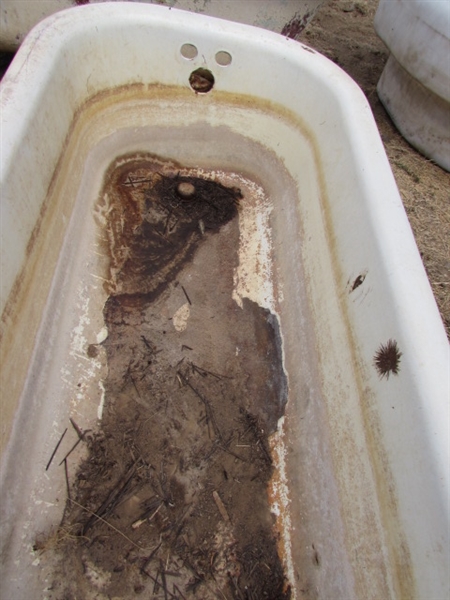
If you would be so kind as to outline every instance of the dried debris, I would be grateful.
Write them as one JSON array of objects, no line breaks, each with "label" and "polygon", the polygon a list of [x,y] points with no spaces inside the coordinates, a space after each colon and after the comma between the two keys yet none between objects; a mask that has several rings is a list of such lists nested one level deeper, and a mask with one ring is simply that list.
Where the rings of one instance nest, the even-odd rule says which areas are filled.
[{"label": "dried debris", "polygon": [[[267,491],[273,468],[268,441],[285,409],[286,391],[277,321],[268,311],[245,299],[241,309],[231,298],[239,235],[237,215],[241,192],[154,158],[138,159],[130,157],[109,173],[102,198],[108,198],[107,249],[110,255],[109,298],[103,311],[109,337],[103,342],[108,362],[108,375],[104,384],[106,395],[101,428],[88,436],[72,421],[80,442],[87,444],[88,457],[81,465],[70,487],[61,532],[70,531],[57,546],[59,561],[48,598],[133,598],[138,595],[157,599],[289,599],[290,591],[279,559]],[[171,323],[171,314],[185,300],[190,306],[189,327],[179,332]],[[200,219],[204,225],[204,236],[198,226]],[[67,470],[68,455],[62,460]]]}]

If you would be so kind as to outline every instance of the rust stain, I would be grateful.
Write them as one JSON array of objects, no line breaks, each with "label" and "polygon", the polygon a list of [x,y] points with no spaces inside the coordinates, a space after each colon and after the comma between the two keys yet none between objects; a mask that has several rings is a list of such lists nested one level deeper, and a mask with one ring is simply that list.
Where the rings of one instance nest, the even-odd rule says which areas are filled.
[{"label": "rust stain", "polygon": [[291,532],[289,513],[289,508],[287,504],[287,498],[285,498],[282,491],[285,483],[280,472],[279,453],[283,451],[282,445],[283,443],[282,439],[274,440],[273,437],[270,441],[271,453],[275,468],[268,486],[268,492],[269,503],[271,507],[278,507],[278,512],[275,516],[274,530],[276,534],[277,542],[277,551],[287,577],[285,584],[284,591],[288,590],[291,584],[295,586],[294,575],[290,569],[292,558],[292,554],[287,535],[289,536]]},{"label": "rust stain", "polygon": [[364,281],[366,277],[366,274],[364,273],[359,275],[355,278],[350,293],[352,292],[360,286]]},{"label": "rust stain", "polygon": [[281,34],[291,39],[295,39],[302,33],[309,21],[312,15],[312,14],[308,12],[302,16],[296,15],[288,22],[284,26],[281,32]]}]

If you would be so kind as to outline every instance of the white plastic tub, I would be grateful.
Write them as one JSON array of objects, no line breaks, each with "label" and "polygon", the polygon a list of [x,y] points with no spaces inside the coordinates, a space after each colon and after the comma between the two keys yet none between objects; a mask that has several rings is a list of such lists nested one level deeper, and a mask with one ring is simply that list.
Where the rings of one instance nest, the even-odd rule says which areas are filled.
[{"label": "white plastic tub", "polygon": [[[107,267],[97,242],[102,221],[97,210],[104,172],[115,158],[131,153],[151,153],[189,166],[246,176],[263,187],[267,199],[255,210],[242,199],[239,220],[241,234],[233,297],[238,302],[246,297],[266,308],[279,320],[288,386],[287,410],[272,441],[277,470],[271,487],[284,564],[294,598],[446,598],[449,592],[448,342],[368,104],[356,85],[337,67],[306,46],[265,31],[161,7],[115,4],[82,7],[54,15],[31,31],[2,82],[1,202],[2,250],[2,344],[1,348],[2,438],[1,522],[2,526],[2,598],[52,598],[48,559],[34,547],[38,536],[58,526],[65,506],[66,484],[63,468],[44,469],[71,416],[83,429],[101,427],[106,359],[85,352],[105,339],[103,307],[107,297],[103,284]],[[207,68],[216,80],[210,93],[193,93],[188,80],[197,67]],[[195,58],[185,58],[180,50],[186,42],[198,49]],[[87,597],[108,598],[99,581]],[[392,348],[384,375],[380,355],[387,346]],[[256,244],[253,254],[247,240]]]}]

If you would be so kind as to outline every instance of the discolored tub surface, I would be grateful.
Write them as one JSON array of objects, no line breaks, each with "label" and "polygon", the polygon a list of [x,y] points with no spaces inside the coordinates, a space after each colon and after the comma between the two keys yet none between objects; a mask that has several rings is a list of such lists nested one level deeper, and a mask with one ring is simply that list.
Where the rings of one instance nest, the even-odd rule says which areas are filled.
[{"label": "discolored tub surface", "polygon": [[[107,373],[101,424],[97,432],[78,431],[88,452],[71,481],[67,480],[68,499],[61,526],[55,531],[37,537],[35,550],[42,555],[50,552],[54,564],[47,598],[61,598],[134,597],[141,593],[156,598],[205,598],[288,599],[291,595],[280,557],[268,492],[274,469],[269,440],[283,414],[287,397],[287,383],[283,369],[278,317],[247,298],[235,299],[236,271],[239,265],[239,213],[257,185],[240,177],[222,174],[226,184],[219,183],[217,173],[190,169],[150,156],[122,156],[108,170],[96,210],[99,244],[109,261],[104,286],[109,295],[103,310],[107,336],[103,342],[87,346],[87,356],[95,360],[100,352],[106,355]],[[70,454],[59,468],[72,467]]]}]

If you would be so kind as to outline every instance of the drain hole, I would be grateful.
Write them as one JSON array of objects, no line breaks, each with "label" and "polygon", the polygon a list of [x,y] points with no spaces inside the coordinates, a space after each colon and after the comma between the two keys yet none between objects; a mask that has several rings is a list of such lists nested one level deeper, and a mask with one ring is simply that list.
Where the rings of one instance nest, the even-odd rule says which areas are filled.
[{"label": "drain hole", "polygon": [[196,46],[192,44],[188,43],[186,43],[182,45],[180,50],[181,54],[185,59],[189,60],[193,60],[198,54],[198,50]]},{"label": "drain hole", "polygon": [[215,56],[216,61],[218,65],[222,66],[226,66],[230,65],[232,61],[232,57],[230,53],[226,51],[218,51]]},{"label": "drain hole", "polygon": [[202,68],[198,68],[192,72],[189,78],[189,82],[193,90],[197,93],[206,93],[210,91],[213,87],[215,81],[212,72],[207,69]]}]

